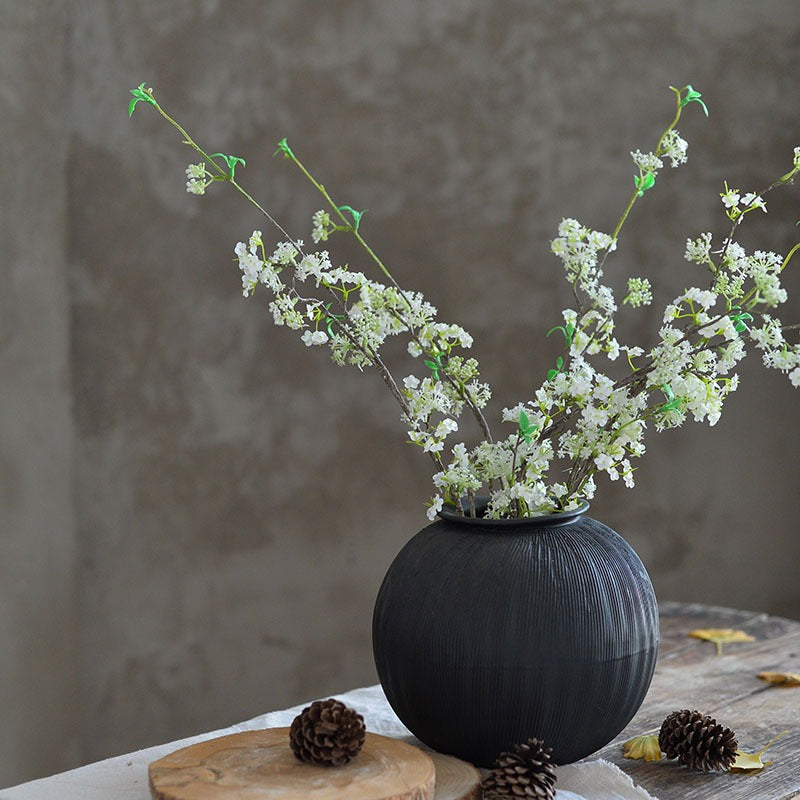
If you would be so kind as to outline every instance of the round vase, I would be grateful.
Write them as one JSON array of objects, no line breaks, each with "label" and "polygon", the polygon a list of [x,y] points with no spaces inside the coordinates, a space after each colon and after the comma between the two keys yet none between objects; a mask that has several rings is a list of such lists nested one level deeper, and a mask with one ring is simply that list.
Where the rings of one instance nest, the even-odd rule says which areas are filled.
[{"label": "round vase", "polygon": [[389,568],[378,594],[373,617],[373,649],[378,676],[390,705],[413,734],[430,747],[488,768],[500,753],[534,736],[544,740],[557,764],[570,763],[591,754],[612,740],[627,724],[642,704],[655,668],[659,636],[657,603],[649,576],[633,549],[611,528],[585,515],[588,503],[576,511],[515,520],[470,518],[445,511],[405,545]]}]

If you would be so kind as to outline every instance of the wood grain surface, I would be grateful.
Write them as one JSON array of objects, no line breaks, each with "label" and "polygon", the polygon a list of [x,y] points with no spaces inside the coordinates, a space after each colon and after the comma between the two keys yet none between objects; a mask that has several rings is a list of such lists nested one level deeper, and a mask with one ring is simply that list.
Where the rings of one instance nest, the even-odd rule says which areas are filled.
[{"label": "wood grain surface", "polygon": [[[698,605],[667,603],[660,605],[662,637],[658,662],[652,685],[640,712],[618,737],[595,755],[614,762],[659,800],[786,800],[800,797],[800,688],[772,686],[757,678],[761,671],[800,672],[800,622],[757,613]],[[691,771],[668,759],[649,763],[623,758],[622,743],[635,736],[657,732],[665,716],[681,708],[697,709],[736,731],[740,750],[753,753],[761,749],[771,739],[787,729],[789,733],[770,747],[763,759],[773,763],[757,773],[704,773]],[[688,637],[689,631],[699,628],[737,628],[755,637],[755,642],[725,644],[719,657],[714,644]]]},{"label": "wood grain surface", "polygon": [[471,800],[478,798],[479,774],[472,766],[452,757],[426,753],[416,747],[398,740],[368,733],[363,748],[357,757],[343,767],[323,767],[303,763],[294,756],[289,747],[289,728],[273,728],[229,735],[185,747],[149,765],[150,792],[154,800],[297,800],[309,798],[320,800]]},{"label": "wood grain surface", "polygon": [[[661,605],[661,643],[658,663],[651,688],[639,713],[614,741],[589,758],[601,757],[616,764],[659,800],[787,800],[800,797],[800,689],[767,684],[756,676],[762,671],[800,673],[800,622],[759,613],[697,605],[666,603]],[[273,780],[275,773],[265,765],[253,767],[253,755],[238,747],[215,751],[212,741],[192,746],[151,764],[150,772],[153,797],[159,800],[237,800],[241,798],[289,798],[312,797],[327,800],[381,798],[431,798],[438,800],[476,800],[480,797],[479,776],[474,767],[451,757],[433,754],[437,786],[434,796],[427,781],[435,772],[429,756],[405,743],[368,733],[364,750],[354,762],[336,771],[343,784],[330,787],[331,794],[320,793],[321,780],[330,780],[332,770],[299,763],[288,748],[288,729],[271,729],[286,733],[252,732],[233,737],[264,735],[276,737],[277,745],[255,744],[257,754],[274,746],[280,751],[279,761],[288,754],[287,768],[312,780],[314,792],[297,787],[293,777],[283,793],[235,793],[242,774]],[[772,763],[759,772],[748,774],[694,772],[668,759],[650,763],[623,758],[622,743],[635,736],[657,732],[666,715],[681,708],[697,709],[736,731],[740,750],[757,752],[773,737],[788,729],[788,734],[772,745],[763,758]],[[381,778],[373,788],[346,773],[371,751],[378,739],[421,755],[428,768],[416,767],[416,789],[387,788],[385,771],[399,769],[380,761],[372,768]],[[690,631],[699,628],[734,628],[755,636],[755,641],[726,644],[720,657],[713,643],[688,637]],[[245,764],[233,771],[228,764],[238,759]],[[197,787],[197,793],[184,793],[186,788]]]},{"label": "wood grain surface", "polygon": [[434,763],[436,780],[434,800],[481,800],[482,795],[480,786],[481,774],[474,766],[453,756],[427,751]]}]

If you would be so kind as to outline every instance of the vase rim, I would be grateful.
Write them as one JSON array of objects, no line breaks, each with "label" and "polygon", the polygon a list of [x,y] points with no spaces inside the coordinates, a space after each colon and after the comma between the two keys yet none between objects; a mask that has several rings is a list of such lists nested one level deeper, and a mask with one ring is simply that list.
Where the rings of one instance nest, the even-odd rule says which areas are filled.
[{"label": "vase rim", "polygon": [[[589,510],[590,506],[588,501],[582,500],[579,506],[571,510],[541,514],[526,517],[498,519],[488,519],[482,516],[471,517],[456,513],[455,508],[451,505],[446,505],[438,512],[438,516],[444,520],[460,524],[487,527],[502,527],[502,528],[527,526],[564,525],[573,522]],[[484,511],[488,503],[488,497],[478,497],[475,501],[476,509],[480,512]]]}]

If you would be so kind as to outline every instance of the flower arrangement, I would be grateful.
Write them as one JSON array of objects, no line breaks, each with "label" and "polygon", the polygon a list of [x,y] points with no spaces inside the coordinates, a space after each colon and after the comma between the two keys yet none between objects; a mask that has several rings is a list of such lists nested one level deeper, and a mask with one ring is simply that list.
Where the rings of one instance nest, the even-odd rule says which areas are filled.
[{"label": "flower arrangement", "polygon": [[[483,413],[492,391],[480,378],[478,361],[465,355],[473,339],[460,325],[438,321],[437,310],[420,292],[404,289],[361,234],[363,212],[335,200],[282,139],[274,153],[288,159],[321,194],[326,206],[312,214],[311,240],[318,247],[341,235],[355,237],[380,280],[336,263],[328,250],[311,248],[292,236],[239,184],[235,168],[246,165],[243,158],[219,153],[209,154],[158,104],[151,89],[142,84],[131,92],[129,115],[140,101],[153,106],[180,134],[201,159],[187,168],[187,192],[202,196],[213,182],[228,183],[262,214],[279,237],[274,245],[258,229],[235,247],[245,297],[266,289],[274,324],[298,331],[306,347],[328,347],[335,364],[375,369],[399,405],[409,440],[433,461],[435,493],[427,506],[430,520],[447,504],[465,514],[476,516],[476,494],[488,494],[488,518],[516,518],[573,509],[594,495],[596,474],[634,486],[632,460],[645,454],[644,433],[650,424],[658,431],[679,426],[689,417],[713,425],[719,420],[725,398],[739,386],[736,364],[744,358],[748,344],[761,351],[764,365],[787,374],[793,385],[800,386],[800,344],[788,342],[784,335],[800,326],[783,324],[773,311],[788,299],[780,277],[800,243],[786,255],[758,250],[749,254],[735,239],[739,227],[751,212],[766,212],[765,194],[791,182],[800,169],[800,146],[794,149],[792,169],[759,192],[743,192],[727,185],[720,195],[727,221],[727,234],[716,240],[707,232],[686,240],[684,256],[695,268],[699,284],[678,295],[657,318],[657,342],[648,348],[624,344],[615,339],[615,315],[621,305],[641,310],[653,302],[648,278],[631,276],[620,304],[602,280],[607,260],[616,249],[621,230],[634,206],[654,185],[667,160],[673,168],[687,162],[687,144],[676,128],[686,107],[693,104],[709,114],[701,94],[690,85],[674,89],[675,115],[652,151],[631,153],[635,169],[632,197],[611,233],[592,230],[574,219],[563,219],[551,244],[552,253],[561,261],[575,301],[549,333],[563,340],[563,350],[532,397],[502,410],[509,432],[496,440]],[[380,351],[390,336],[402,336],[418,368],[398,381]],[[447,442],[472,415],[482,438],[476,445]],[[605,371],[606,361],[619,364],[613,377]]]}]

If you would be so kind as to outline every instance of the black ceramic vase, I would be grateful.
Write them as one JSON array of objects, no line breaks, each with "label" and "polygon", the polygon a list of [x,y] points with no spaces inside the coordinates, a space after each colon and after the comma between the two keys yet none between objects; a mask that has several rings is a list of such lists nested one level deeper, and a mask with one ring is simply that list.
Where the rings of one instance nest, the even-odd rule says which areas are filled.
[{"label": "black ceramic vase", "polygon": [[659,636],[658,610],[650,578],[635,552],[616,532],[586,515],[587,503],[579,511],[518,520],[496,521],[461,517],[445,511],[405,545],[388,570],[378,595],[373,618],[373,648],[378,675],[388,701],[402,722],[423,742],[434,749],[488,768],[500,753],[533,736],[543,739],[556,763],[569,763],[591,754],[612,740],[634,716],[646,695],[655,667]]}]

